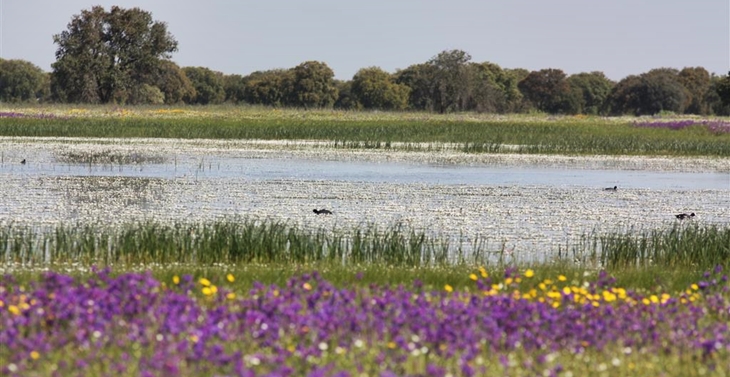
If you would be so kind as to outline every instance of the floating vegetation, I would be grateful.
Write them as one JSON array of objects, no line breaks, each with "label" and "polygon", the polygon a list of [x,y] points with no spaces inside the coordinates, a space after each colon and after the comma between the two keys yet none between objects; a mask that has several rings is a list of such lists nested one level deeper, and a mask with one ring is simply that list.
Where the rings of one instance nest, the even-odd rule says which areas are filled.
[{"label": "floating vegetation", "polygon": [[135,152],[122,153],[117,151],[112,151],[106,150],[104,151],[67,151],[61,152],[56,155],[56,161],[63,163],[80,164],[116,164],[120,165],[133,164],[161,164],[167,162],[167,158],[161,155],[152,155]]}]

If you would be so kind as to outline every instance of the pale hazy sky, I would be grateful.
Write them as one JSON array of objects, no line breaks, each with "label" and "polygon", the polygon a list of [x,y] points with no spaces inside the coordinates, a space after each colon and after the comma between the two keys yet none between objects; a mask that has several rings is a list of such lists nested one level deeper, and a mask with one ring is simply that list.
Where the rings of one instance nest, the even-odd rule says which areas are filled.
[{"label": "pale hazy sky", "polygon": [[248,74],[257,70],[293,67],[306,60],[318,60],[329,64],[338,79],[350,79],[359,68],[378,66],[390,72],[424,62],[445,49],[460,49],[470,53],[476,62],[489,61],[506,68],[559,68],[570,74],[587,71],[601,71],[614,80],[660,67],[704,66],[710,72],[726,75],[730,67],[730,0],[384,0],[228,0],[85,1],[81,0],[2,0],[0,58],[28,60],[49,72],[55,59],[56,46],[51,36],[65,30],[72,16],[95,5],[137,7],[151,12],[155,20],[164,21],[179,43],[179,50],[172,59],[181,66],[202,66],[226,73]]}]

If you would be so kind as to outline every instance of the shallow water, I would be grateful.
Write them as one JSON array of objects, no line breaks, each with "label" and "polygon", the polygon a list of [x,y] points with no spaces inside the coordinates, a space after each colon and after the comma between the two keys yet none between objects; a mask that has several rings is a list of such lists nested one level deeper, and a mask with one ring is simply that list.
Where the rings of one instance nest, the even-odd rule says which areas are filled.
[{"label": "shallow water", "polygon": [[44,177],[116,177],[174,179],[189,177],[202,180],[215,179],[279,180],[283,179],[383,183],[414,183],[440,185],[540,185],[552,187],[580,186],[598,188],[618,186],[622,188],[673,189],[700,190],[730,188],[730,174],[719,172],[690,173],[686,172],[603,169],[584,169],[531,166],[482,166],[440,165],[416,163],[390,162],[327,161],[295,158],[278,159],[266,158],[237,158],[210,156],[199,158],[179,154],[161,163],[84,164],[53,161],[21,164],[8,162],[0,164],[0,174],[20,175],[29,179]]},{"label": "shallow water", "polygon": [[[693,222],[730,224],[730,173],[723,168],[725,161],[702,161],[676,160],[676,170],[666,170],[667,162],[657,169],[654,160],[635,158],[617,163],[615,159],[584,159],[555,157],[527,160],[520,156],[509,156],[475,163],[472,156],[456,155],[447,159],[437,153],[410,154],[327,149],[297,151],[249,147],[226,148],[146,142],[109,145],[62,142],[4,143],[0,166],[0,223],[43,225],[74,222],[116,223],[144,219],[167,221],[200,221],[223,217],[244,216],[287,221],[307,226],[331,228],[374,224],[381,227],[403,224],[461,240],[467,244],[478,238],[487,239],[488,249],[508,251],[523,258],[545,256],[591,232],[663,227],[677,222],[673,214],[692,211],[699,215]],[[335,212],[333,216],[315,216],[312,208],[329,208]],[[618,191],[603,190],[616,184]]]}]

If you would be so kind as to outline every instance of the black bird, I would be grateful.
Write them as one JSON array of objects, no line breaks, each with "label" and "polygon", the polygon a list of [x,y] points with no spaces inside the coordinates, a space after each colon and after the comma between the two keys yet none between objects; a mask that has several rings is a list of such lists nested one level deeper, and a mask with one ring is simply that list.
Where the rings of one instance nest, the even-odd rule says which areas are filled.
[{"label": "black bird", "polygon": [[324,209],[317,210],[319,209],[314,209],[313,212],[318,215],[321,214],[327,214],[331,215],[332,213],[332,212],[328,210],[323,208]]},{"label": "black bird", "polygon": [[603,189],[606,191],[617,191],[617,186],[613,186],[615,187],[610,187]]},{"label": "black bird", "polygon": [[676,218],[680,220],[688,219],[694,217],[695,217],[695,213],[688,214],[684,213],[679,214],[675,215]]},{"label": "black bird", "polygon": [[26,164],[26,159],[24,159],[19,163],[23,164]]}]

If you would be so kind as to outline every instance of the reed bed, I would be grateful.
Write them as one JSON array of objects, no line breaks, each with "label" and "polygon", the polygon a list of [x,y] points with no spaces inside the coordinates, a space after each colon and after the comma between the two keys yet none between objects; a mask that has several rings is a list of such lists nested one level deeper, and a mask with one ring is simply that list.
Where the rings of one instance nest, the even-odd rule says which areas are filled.
[{"label": "reed bed", "polygon": [[[164,223],[152,221],[129,223],[118,226],[84,225],[59,225],[44,229],[9,225],[0,229],[0,260],[9,265],[36,266],[78,263],[86,266],[99,265],[142,265],[189,264],[202,266],[260,264],[308,264],[327,263],[346,266],[368,265],[405,266],[414,268],[466,264],[505,264],[531,262],[505,253],[504,247],[499,250],[489,250],[478,236],[468,243],[425,230],[417,230],[401,225],[383,229],[371,224],[345,229],[306,228],[285,222],[244,218],[219,220],[196,223]],[[545,255],[542,260],[577,262],[581,266],[606,268],[658,266],[704,268],[726,263],[730,258],[730,227],[711,224],[692,224],[652,230],[631,230],[624,232],[594,232],[567,246],[555,256]]]},{"label": "reed bed", "polygon": [[181,223],[171,224],[150,221],[124,224],[118,227],[87,225],[60,225],[45,229],[9,225],[0,229],[0,260],[25,266],[62,264],[73,262],[89,266],[96,264],[108,265],[121,264],[126,265],[182,263],[203,265],[253,263],[308,263],[329,262],[337,264],[379,264],[417,267],[469,262],[474,263],[484,262],[486,257],[477,246],[467,254],[459,245],[451,245],[449,241],[398,225],[383,229],[370,225],[347,230],[309,229],[279,221],[259,221],[251,219],[238,219],[185,224]]},{"label": "reed bed", "polygon": [[700,226],[696,224],[685,225],[681,224],[667,229],[656,229],[637,232],[614,232],[598,236],[601,248],[599,259],[602,265],[614,267],[658,265],[670,267],[675,266],[697,266],[704,268],[720,263],[727,264],[730,259],[730,227],[713,225],[707,226]]},{"label": "reed bed", "polygon": [[487,116],[475,114],[442,116],[431,114],[407,113],[354,113],[331,111],[318,111],[242,109],[232,107],[209,109],[148,109],[144,108],[120,109],[97,108],[85,109],[20,109],[12,114],[28,113],[28,116],[0,117],[0,136],[52,137],[123,137],[207,139],[320,140],[335,141],[334,145],[346,148],[391,148],[397,143],[405,143],[410,148],[423,148],[420,143],[432,144],[454,143],[462,150],[471,153],[510,152],[514,153],[703,156],[730,156],[730,134],[700,124],[679,129],[664,127],[639,127],[628,118],[569,117]]}]

